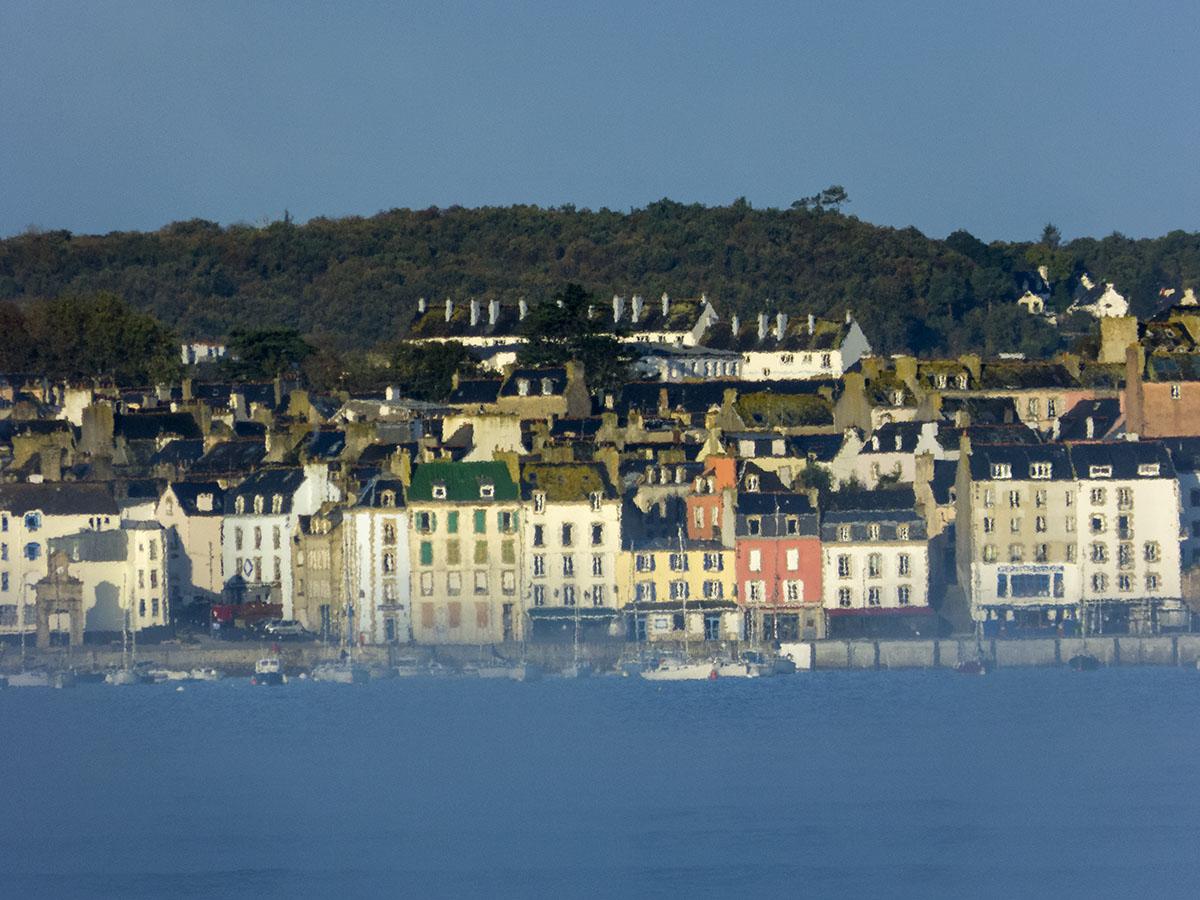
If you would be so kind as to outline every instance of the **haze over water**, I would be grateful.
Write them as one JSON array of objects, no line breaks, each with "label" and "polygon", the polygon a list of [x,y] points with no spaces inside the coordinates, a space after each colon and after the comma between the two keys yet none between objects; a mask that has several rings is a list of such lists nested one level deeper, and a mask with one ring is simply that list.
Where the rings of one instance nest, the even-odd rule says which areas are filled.
[{"label": "haze over water", "polygon": [[1200,732],[1200,676],[1192,670],[1134,669],[1084,674],[1061,670],[1007,670],[981,678],[938,672],[818,673],[753,682],[653,684],[620,678],[530,683],[399,680],[352,687],[295,682],[281,689],[252,688],[242,680],[190,686],[180,694],[170,686],[0,691],[0,721],[5,722],[5,815],[0,816],[0,895],[11,897],[636,896],[1194,896],[1200,869],[1194,838],[1200,815],[1200,774],[1193,762]]}]

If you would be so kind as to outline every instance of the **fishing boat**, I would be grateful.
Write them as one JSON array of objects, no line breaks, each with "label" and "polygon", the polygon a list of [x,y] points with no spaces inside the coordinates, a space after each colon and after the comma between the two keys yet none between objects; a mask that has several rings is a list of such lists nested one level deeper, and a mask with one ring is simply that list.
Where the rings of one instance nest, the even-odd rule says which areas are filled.
[{"label": "fishing boat", "polygon": [[287,678],[283,671],[282,663],[278,656],[268,656],[258,660],[255,665],[255,671],[251,678],[251,685],[277,686],[286,684]]},{"label": "fishing boat", "polygon": [[663,659],[655,666],[642,669],[639,673],[641,678],[654,681],[715,680],[720,677],[718,665],[710,661],[698,662],[676,659]]},{"label": "fishing boat", "polygon": [[370,679],[370,674],[367,668],[347,661],[322,663],[312,668],[311,677],[313,681],[343,684],[367,683]]},{"label": "fishing boat", "polygon": [[42,669],[28,669],[8,675],[7,680],[8,686],[13,688],[32,687],[51,687],[53,683],[50,671]]},{"label": "fishing boat", "polygon": [[954,670],[957,674],[972,675],[986,675],[989,670],[989,666],[986,660],[981,657],[979,658],[962,660],[955,665]]},{"label": "fishing boat", "polygon": [[1080,653],[1070,658],[1068,664],[1073,671],[1094,671],[1099,669],[1103,665],[1100,659],[1093,655],[1086,653]]},{"label": "fishing boat", "polygon": [[210,667],[198,667],[190,670],[188,680],[193,681],[216,681],[221,679],[222,675],[218,669]]}]

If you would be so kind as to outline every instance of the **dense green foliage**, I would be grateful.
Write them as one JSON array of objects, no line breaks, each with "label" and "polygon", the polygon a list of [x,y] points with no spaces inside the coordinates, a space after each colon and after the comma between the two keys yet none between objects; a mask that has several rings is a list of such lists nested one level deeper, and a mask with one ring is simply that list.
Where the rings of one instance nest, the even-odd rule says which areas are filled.
[{"label": "dense green foliage", "polygon": [[1043,263],[1059,281],[1050,306],[1065,309],[1073,277],[1086,270],[1097,280],[1112,280],[1143,314],[1154,304],[1160,286],[1200,285],[1200,234],[1176,232],[1154,240],[1131,240],[1120,235],[1064,242],[1051,225],[1036,243],[983,243],[962,230],[939,242],[915,230],[876,227],[840,212],[846,193],[836,186],[785,209],[754,209],[742,199],[722,208],[661,201],[628,212],[526,207],[393,210],[368,218],[316,219],[299,226],[286,219],[262,228],[194,220],[172,224],[156,232],[77,236],[61,231],[23,234],[0,242],[0,298],[25,303],[110,290],[189,338],[225,337],[235,328],[294,328],[315,346],[333,350],[366,349],[403,338],[419,298],[529,299],[531,306],[556,295],[570,281],[601,299],[615,292],[693,296],[706,291],[721,313],[753,314],[769,303],[794,314],[836,315],[851,308],[877,350],[929,354],[988,348],[1039,351],[1059,345],[1059,336],[1044,323],[1001,312],[1019,295],[1025,277]]},{"label": "dense green foliage", "polygon": [[573,359],[584,366],[586,384],[593,390],[614,389],[629,380],[629,366],[632,360],[629,350],[608,330],[609,322],[599,317],[589,318],[588,311],[593,297],[579,285],[571,282],[560,295],[535,305],[520,326],[527,343],[519,351],[519,362],[531,366],[560,366]]},{"label": "dense green foliage", "polygon": [[121,383],[153,383],[177,377],[180,368],[178,344],[174,335],[151,316],[133,309],[119,297],[111,293],[103,292],[88,296],[72,293],[36,304],[24,311],[12,303],[0,303],[0,368],[8,372],[27,372],[54,377],[109,376]]}]

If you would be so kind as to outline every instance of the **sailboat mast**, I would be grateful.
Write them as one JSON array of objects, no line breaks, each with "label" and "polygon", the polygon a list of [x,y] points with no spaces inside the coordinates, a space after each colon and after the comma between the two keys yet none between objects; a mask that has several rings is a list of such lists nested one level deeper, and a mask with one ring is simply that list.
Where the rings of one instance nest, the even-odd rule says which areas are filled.
[{"label": "sailboat mast", "polygon": [[684,632],[684,642],[685,658],[690,657],[690,645],[687,613],[688,595],[686,576],[686,558],[683,547],[683,530],[682,526],[678,526],[677,531],[677,542],[681,568],[685,574],[683,595],[682,600],[682,608]]}]

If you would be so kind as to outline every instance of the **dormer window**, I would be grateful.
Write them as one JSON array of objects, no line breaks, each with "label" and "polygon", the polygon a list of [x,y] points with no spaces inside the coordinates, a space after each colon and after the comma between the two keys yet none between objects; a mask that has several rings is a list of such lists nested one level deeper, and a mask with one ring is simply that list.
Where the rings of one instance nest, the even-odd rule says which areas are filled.
[{"label": "dormer window", "polygon": [[541,391],[542,395],[553,395],[553,381],[549,378],[541,378]]},{"label": "dormer window", "polygon": [[272,496],[272,514],[280,514],[283,510],[283,497],[279,493]]},{"label": "dormer window", "polygon": [[262,514],[264,509],[264,499],[262,495],[255,495],[253,502],[253,510],[255,514]]},{"label": "dormer window", "polygon": [[993,463],[991,466],[991,477],[994,479],[1011,479],[1012,475],[1011,464],[1007,463]]},{"label": "dormer window", "polygon": [[968,376],[964,373],[960,373],[956,380],[958,389],[963,390],[967,389],[968,383]]},{"label": "dormer window", "polygon": [[41,514],[37,512],[29,512],[24,517],[24,526],[27,531],[36,531],[40,529],[41,525]]},{"label": "dormer window", "polygon": [[1137,474],[1144,477],[1158,477],[1160,473],[1160,465],[1157,463],[1144,463],[1138,465]]},{"label": "dormer window", "polygon": [[481,483],[479,494],[481,499],[492,499],[495,495],[495,488],[493,483]]},{"label": "dormer window", "polygon": [[213,510],[214,496],[208,492],[197,494],[196,506],[199,511],[208,512]]},{"label": "dormer window", "polygon": [[433,499],[442,500],[446,499],[447,495],[447,489],[445,483],[441,482],[437,482],[432,485],[432,495]]},{"label": "dormer window", "polygon": [[1048,462],[1037,462],[1030,464],[1029,474],[1031,479],[1048,479],[1052,477],[1052,464]]},{"label": "dormer window", "polygon": [[847,525],[838,526],[837,533],[838,540],[842,542],[849,542],[851,539],[851,528]]},{"label": "dormer window", "polygon": [[935,384],[938,389],[946,389],[948,386],[948,376],[945,374],[937,374],[935,377]]},{"label": "dormer window", "polygon": [[245,510],[245,498],[242,496],[238,496],[235,500],[235,513],[239,515],[244,514]]},{"label": "dormer window", "polygon": [[880,536],[880,526],[876,523],[872,523],[868,525],[868,538],[871,540],[878,540]]},{"label": "dormer window", "polygon": [[757,492],[760,488],[760,480],[758,474],[752,473],[747,476],[746,483],[747,492]]},{"label": "dormer window", "polygon": [[1091,465],[1089,468],[1089,478],[1107,478],[1112,476],[1112,465]]},{"label": "dormer window", "polygon": [[685,479],[686,473],[684,467],[678,467],[675,471],[675,484],[681,484],[685,483]]},{"label": "dormer window", "polygon": [[394,507],[396,503],[396,495],[394,490],[386,490],[381,493],[381,505],[384,507]]},{"label": "dormer window", "polygon": [[893,406],[898,407],[902,406],[904,403],[904,392],[901,390],[897,390],[892,392],[891,398]]},{"label": "dormer window", "polygon": [[520,378],[517,382],[518,395],[524,397],[529,395],[530,385],[529,379],[524,378]]},{"label": "dormer window", "polygon": [[544,491],[539,490],[533,492],[532,497],[534,512],[541,513],[545,511],[546,496]]},{"label": "dormer window", "polygon": [[589,494],[589,500],[592,511],[598,511],[601,506],[602,494],[598,491],[594,491]]}]

